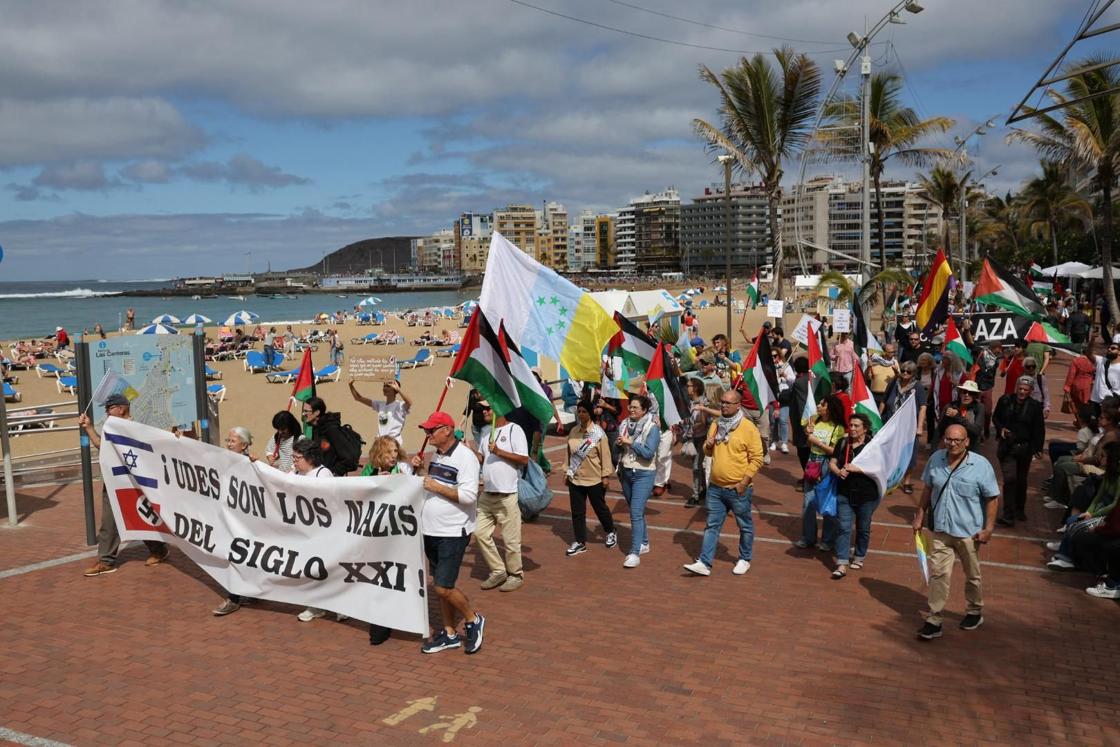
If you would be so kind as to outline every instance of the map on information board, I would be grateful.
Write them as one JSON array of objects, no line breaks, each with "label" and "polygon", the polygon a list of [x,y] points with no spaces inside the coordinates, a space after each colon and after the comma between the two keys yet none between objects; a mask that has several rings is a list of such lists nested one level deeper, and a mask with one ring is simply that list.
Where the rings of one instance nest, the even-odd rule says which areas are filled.
[{"label": "map on information board", "polygon": [[[199,418],[196,399],[192,339],[190,335],[132,335],[91,342],[89,348],[91,385],[96,388],[108,371],[115,373],[114,393],[122,393],[130,399],[132,418],[141,423],[163,429],[192,423]],[[91,410],[98,426],[107,417],[101,402],[95,402]]]}]

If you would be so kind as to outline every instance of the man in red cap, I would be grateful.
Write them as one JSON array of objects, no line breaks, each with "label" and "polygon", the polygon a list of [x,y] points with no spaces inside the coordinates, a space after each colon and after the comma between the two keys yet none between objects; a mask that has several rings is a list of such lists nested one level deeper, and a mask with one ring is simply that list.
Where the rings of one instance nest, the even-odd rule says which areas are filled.
[{"label": "man in red cap", "polygon": [[[480,464],[474,453],[455,437],[455,422],[449,414],[438,411],[431,414],[420,426],[436,450],[429,463],[423,485],[426,493],[421,519],[425,551],[429,564],[429,572],[435,592],[439,600],[444,626],[422,645],[422,653],[435,653],[464,645],[457,632],[455,613],[461,614],[465,621],[465,653],[472,654],[481,650],[485,618],[473,610],[465,594],[455,587],[464,554],[476,525],[476,509],[480,476]],[[424,456],[420,453],[413,457],[411,464],[417,475],[421,473]]]}]

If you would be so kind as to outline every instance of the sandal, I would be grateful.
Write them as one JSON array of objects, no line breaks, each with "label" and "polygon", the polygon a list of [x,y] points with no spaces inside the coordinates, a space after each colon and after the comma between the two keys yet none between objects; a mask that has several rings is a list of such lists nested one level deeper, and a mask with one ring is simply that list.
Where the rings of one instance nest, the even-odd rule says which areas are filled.
[{"label": "sandal", "polygon": [[847,574],[846,570],[842,565],[832,572],[831,576],[832,580],[840,580],[844,578]]},{"label": "sandal", "polygon": [[850,563],[850,568],[854,570],[859,570],[863,568],[863,563],[859,561],[854,561]]},{"label": "sandal", "polygon": [[908,495],[913,494],[913,488],[912,484],[904,484],[902,487],[903,492]]}]

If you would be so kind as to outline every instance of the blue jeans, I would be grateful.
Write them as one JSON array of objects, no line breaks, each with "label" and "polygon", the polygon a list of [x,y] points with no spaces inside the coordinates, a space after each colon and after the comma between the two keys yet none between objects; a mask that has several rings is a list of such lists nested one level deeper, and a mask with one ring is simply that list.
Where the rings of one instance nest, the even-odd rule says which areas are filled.
[{"label": "blue jeans", "polygon": [[277,354],[274,346],[263,346],[263,353],[267,367],[273,367],[278,365]]},{"label": "blue jeans", "polygon": [[[850,557],[862,563],[868,553],[872,516],[881,500],[867,501],[851,504],[847,496],[838,493],[837,500],[839,531],[836,537],[835,549],[838,565],[848,565]],[[851,553],[851,544],[853,524],[857,524],[855,550],[854,557]]]},{"label": "blue jeans", "polygon": [[721,528],[729,512],[733,514],[740,530],[739,540],[738,559],[747,561],[751,561],[754,532],[751,508],[751,499],[754,486],[750,486],[741,494],[732,489],[714,485],[708,485],[706,501],[708,517],[699,560],[708,567],[712,566]]},{"label": "blue jeans", "polygon": [[622,468],[620,472],[620,482],[623,495],[629,506],[631,525],[631,545],[630,554],[639,555],[641,545],[649,544],[647,527],[644,515],[646,504],[651,495],[654,483],[655,471],[649,470]]},{"label": "blue jeans", "polygon": [[[817,544],[817,514],[815,496],[816,484],[807,485],[804,494],[802,521],[802,541],[811,546]],[[826,545],[833,545],[839,530],[837,517],[824,516],[823,521],[823,526],[821,534],[821,542]]]},{"label": "blue jeans", "polygon": [[771,443],[786,443],[789,439],[789,407],[782,407],[776,410],[771,408],[769,411],[770,416]]}]

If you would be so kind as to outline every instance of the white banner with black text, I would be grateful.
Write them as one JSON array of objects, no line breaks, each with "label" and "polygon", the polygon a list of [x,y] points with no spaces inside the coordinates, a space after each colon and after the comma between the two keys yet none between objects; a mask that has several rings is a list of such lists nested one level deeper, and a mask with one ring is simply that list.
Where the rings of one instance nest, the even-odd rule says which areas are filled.
[{"label": "white banner with black text", "polygon": [[324,609],[405,632],[428,633],[424,555],[419,523],[424,493],[421,478],[410,476],[319,478],[284,473],[260,461],[129,420],[107,419],[100,449],[100,468],[122,540],[163,540],[180,550],[230,593]]}]

